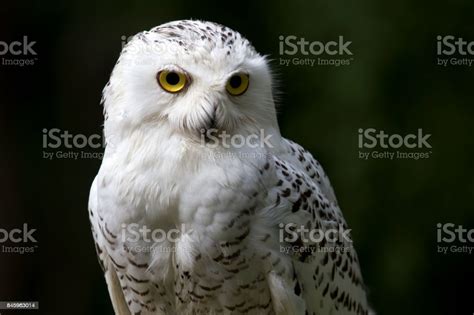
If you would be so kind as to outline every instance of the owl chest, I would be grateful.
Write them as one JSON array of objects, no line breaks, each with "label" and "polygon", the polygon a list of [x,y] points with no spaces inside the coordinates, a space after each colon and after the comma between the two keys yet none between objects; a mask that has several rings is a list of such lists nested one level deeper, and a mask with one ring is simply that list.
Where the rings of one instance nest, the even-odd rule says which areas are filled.
[{"label": "owl chest", "polygon": [[102,228],[105,234],[114,227],[118,240],[109,250],[121,280],[121,284],[130,300],[132,309],[149,310],[160,309],[166,314],[199,314],[227,308],[260,309],[262,315],[271,310],[270,297],[266,276],[272,267],[272,257],[267,253],[262,253],[261,248],[269,246],[260,242],[268,242],[270,238],[255,231],[253,226],[265,190],[260,187],[261,179],[255,175],[255,170],[242,165],[204,168],[192,175],[172,176],[164,172],[149,172],[139,175],[135,172],[133,180],[126,181],[124,176],[118,183],[126,183],[125,187],[115,188],[102,195],[116,210],[103,220],[109,224]]},{"label": "owl chest", "polygon": [[[262,311],[271,311],[270,296],[266,275],[271,270],[272,257],[260,250],[269,237],[256,238],[251,223],[255,209],[251,208],[236,213],[222,224],[215,222],[206,228],[199,225],[184,226],[184,230],[174,229],[149,231],[145,234],[137,228],[124,240],[119,236],[108,250],[128,303],[133,311],[150,311],[160,310],[165,314],[202,314],[224,309],[230,310],[238,306],[243,310],[247,308],[258,309],[262,312],[254,314],[268,314]],[[104,223],[100,230],[105,236],[110,237],[108,229]]]}]

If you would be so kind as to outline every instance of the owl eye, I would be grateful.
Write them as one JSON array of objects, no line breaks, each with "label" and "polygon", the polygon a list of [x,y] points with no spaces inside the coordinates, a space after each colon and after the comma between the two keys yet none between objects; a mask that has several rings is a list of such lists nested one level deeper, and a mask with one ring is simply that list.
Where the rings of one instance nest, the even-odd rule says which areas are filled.
[{"label": "owl eye", "polygon": [[234,96],[238,96],[244,94],[248,88],[249,84],[249,75],[244,73],[239,73],[231,76],[228,81],[226,85],[226,89],[228,93]]},{"label": "owl eye", "polygon": [[170,93],[177,93],[183,90],[187,83],[187,78],[185,74],[181,72],[165,70],[161,70],[157,76],[157,80],[162,89]]}]

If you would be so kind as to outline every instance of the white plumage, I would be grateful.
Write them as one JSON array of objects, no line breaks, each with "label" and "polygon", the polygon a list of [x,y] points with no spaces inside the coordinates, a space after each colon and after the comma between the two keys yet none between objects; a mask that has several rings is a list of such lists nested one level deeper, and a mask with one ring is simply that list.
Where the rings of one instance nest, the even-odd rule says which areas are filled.
[{"label": "white plumage", "polygon": [[[316,242],[304,243],[301,238],[289,244],[281,241],[281,225],[293,224],[323,231],[341,226],[347,229],[328,179],[318,162],[306,150],[280,136],[272,93],[272,79],[267,63],[241,35],[224,26],[209,22],[184,20],[172,22],[138,34],[124,48],[104,92],[106,150],[101,167],[91,189],[89,209],[94,239],[116,314],[367,314],[369,310],[355,251],[350,245],[347,252],[326,253],[324,249],[338,244]],[[247,139],[263,134],[270,140],[256,147],[253,143],[225,145],[210,146],[210,139],[202,134],[213,129],[216,135],[238,136]],[[146,228],[157,233],[174,232],[166,238],[150,239],[148,234],[134,230],[131,240],[129,227]]]}]

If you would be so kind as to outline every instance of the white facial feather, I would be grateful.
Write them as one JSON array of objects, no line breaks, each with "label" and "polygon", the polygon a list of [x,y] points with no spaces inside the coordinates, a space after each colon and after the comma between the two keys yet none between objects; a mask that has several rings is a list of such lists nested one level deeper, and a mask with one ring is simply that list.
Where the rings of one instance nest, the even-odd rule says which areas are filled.
[{"label": "white facial feather", "polygon": [[[168,128],[173,132],[182,133],[189,137],[195,137],[208,122],[209,118],[215,110],[216,126],[221,130],[225,130],[229,133],[245,134],[255,130],[268,129],[278,130],[272,92],[272,81],[270,72],[265,58],[257,53],[250,43],[238,33],[224,26],[209,22],[193,21],[177,21],[162,25],[138,34],[125,46],[112,74],[110,81],[104,90],[103,99],[106,114],[105,133],[109,143],[119,141],[134,130],[150,124]],[[189,85],[184,91],[174,94],[164,91],[157,82],[157,73],[162,70],[175,70],[185,72],[189,78]],[[236,72],[248,73],[250,80],[249,88],[243,95],[235,97],[228,94],[225,88],[228,79]]]}]

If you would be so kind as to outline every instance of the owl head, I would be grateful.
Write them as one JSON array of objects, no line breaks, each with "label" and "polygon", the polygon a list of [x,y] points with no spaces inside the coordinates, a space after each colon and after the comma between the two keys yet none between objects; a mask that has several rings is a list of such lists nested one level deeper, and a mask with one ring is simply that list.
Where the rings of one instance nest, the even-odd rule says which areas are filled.
[{"label": "owl head", "polygon": [[250,43],[237,32],[217,23],[191,20],[182,20],[164,24],[135,35],[124,47],[103,94],[103,100],[105,112],[105,134],[119,139],[136,130],[166,130],[191,138],[200,136],[206,130],[213,129],[230,133],[248,133],[264,129],[270,132],[278,131],[272,91],[272,77],[265,57],[257,53]]}]

